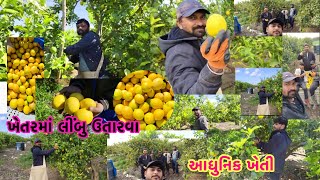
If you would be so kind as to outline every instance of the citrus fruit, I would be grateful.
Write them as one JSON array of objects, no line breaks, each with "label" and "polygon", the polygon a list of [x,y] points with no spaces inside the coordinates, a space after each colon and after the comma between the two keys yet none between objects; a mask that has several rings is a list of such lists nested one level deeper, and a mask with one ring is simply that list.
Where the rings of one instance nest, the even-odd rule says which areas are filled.
[{"label": "citrus fruit", "polygon": [[226,21],[223,16],[222,16],[219,14],[211,14],[207,20],[206,27],[206,31],[210,36],[215,37],[219,32],[219,31],[223,30],[227,30],[227,25]]}]

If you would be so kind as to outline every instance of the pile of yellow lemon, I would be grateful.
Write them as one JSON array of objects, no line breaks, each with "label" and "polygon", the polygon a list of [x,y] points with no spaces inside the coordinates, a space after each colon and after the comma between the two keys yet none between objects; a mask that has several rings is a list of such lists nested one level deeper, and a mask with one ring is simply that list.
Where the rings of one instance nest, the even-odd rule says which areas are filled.
[{"label": "pile of yellow lemon", "polygon": [[140,130],[154,130],[158,129],[165,124],[170,117],[173,111],[174,105],[174,95],[173,90],[170,84],[166,81],[162,75],[158,74],[145,70],[140,70],[129,74],[121,80],[118,84],[114,92],[113,99],[113,105],[116,113],[119,119],[120,120],[125,122],[128,121],[136,120],[140,121]]},{"label": "pile of yellow lemon", "polygon": [[21,112],[25,114],[29,114],[35,110],[35,92],[36,88],[35,83],[36,78],[44,78],[44,52],[41,48],[39,44],[35,42],[33,37],[19,37],[15,38],[11,37],[9,40],[7,50],[7,60],[8,72],[7,77],[8,89],[7,98],[8,104],[12,109],[16,109]]},{"label": "pile of yellow lemon", "polygon": [[96,103],[93,99],[89,98],[84,98],[83,94],[77,93],[73,93],[69,96],[68,100],[64,95],[60,94],[59,94],[55,96],[52,103],[52,107],[55,109],[60,110],[64,109],[64,112],[67,114],[76,116],[79,120],[84,121],[88,124],[92,123],[93,117],[93,113],[88,109],[91,107],[96,107]]}]

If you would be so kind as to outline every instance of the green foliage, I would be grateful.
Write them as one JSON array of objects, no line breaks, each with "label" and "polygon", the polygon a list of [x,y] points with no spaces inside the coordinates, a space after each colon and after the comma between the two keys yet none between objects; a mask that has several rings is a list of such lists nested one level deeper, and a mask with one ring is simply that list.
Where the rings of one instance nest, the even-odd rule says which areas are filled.
[{"label": "green foliage", "polygon": [[195,117],[192,111],[193,107],[199,107],[203,115],[207,116],[209,123],[214,122],[225,122],[230,121],[234,122],[238,119],[234,117],[240,117],[241,113],[240,108],[240,96],[234,95],[217,96],[213,96],[216,102],[210,102],[206,96],[200,95],[202,96],[182,95],[175,95],[175,105],[173,113],[170,119],[163,127],[163,129],[180,129],[184,126],[190,127],[190,125],[193,125],[195,121]]},{"label": "green foliage", "polygon": [[234,93],[239,94],[243,92],[247,92],[248,87],[249,88],[253,88],[256,86],[251,84],[250,83],[238,81],[235,81],[235,86],[236,92]]},{"label": "green foliage", "polygon": [[282,52],[283,54],[282,38],[266,37],[250,37],[238,36],[233,39],[230,50],[231,54],[231,59],[234,59],[233,65],[236,67],[253,67],[251,68],[260,67],[266,67],[270,68],[275,67],[281,67],[282,63]]},{"label": "green foliage", "polygon": [[[240,159],[244,163],[246,159],[251,159],[251,154],[259,154],[258,150],[253,144],[253,139],[255,136],[255,131],[260,128],[263,128],[260,126],[254,126],[251,128],[244,128],[239,131],[229,131],[225,132],[217,130],[212,130],[210,133],[213,135],[208,138],[208,145],[207,147],[208,151],[208,155],[210,159],[214,159],[218,158],[222,154],[226,154],[232,156],[233,159]],[[222,172],[220,179],[244,179],[246,178],[251,179],[257,179],[263,175],[263,173],[250,172],[244,167],[241,172],[235,173]]]},{"label": "green foliage", "polygon": [[301,2],[301,6],[298,11],[297,20],[302,27],[315,27],[319,28],[320,24],[319,18],[320,20],[320,14],[316,12],[320,12],[319,1],[320,0],[302,0]]},{"label": "green foliage", "polygon": [[14,147],[16,146],[16,142],[25,142],[26,140],[26,139],[20,136],[13,134],[6,133],[4,132],[0,132],[0,150],[4,148],[10,147]]},{"label": "green foliage", "polygon": [[57,84],[54,79],[37,79],[36,84],[37,89],[36,92],[36,119],[39,120],[46,120],[49,116],[53,116],[54,122],[57,122],[63,119],[63,115],[58,113],[58,111],[52,108],[51,104],[56,92],[61,89],[61,85]]},{"label": "green foliage", "polygon": [[307,154],[306,161],[308,162],[309,170],[307,173],[308,176],[313,178],[318,179],[320,178],[320,164],[319,166],[320,158],[320,150],[319,152],[320,146],[320,141],[319,137],[320,133],[320,127],[314,131],[317,135],[318,136],[313,139],[309,139],[305,148],[307,152]]},{"label": "green foliage", "polygon": [[84,179],[90,179],[91,172],[92,168],[90,163],[94,158],[102,157],[101,163],[106,163],[104,152],[106,152],[107,144],[107,136],[104,134],[90,134],[87,139],[81,140],[74,134],[62,134],[55,132],[49,135],[39,134],[33,136],[32,138],[40,138],[42,142],[44,149],[51,149],[56,142],[60,148],[49,157],[49,162],[52,166],[57,168],[59,172],[61,177],[65,177],[67,179],[81,180]]},{"label": "green foliage", "polygon": [[266,92],[268,93],[275,92],[275,94],[271,97],[273,98],[269,98],[269,103],[271,103],[275,105],[278,110],[279,114],[281,112],[282,106],[282,73],[279,68],[279,72],[275,75],[271,77],[265,79],[258,83],[258,87],[261,87],[262,85],[266,87]]}]

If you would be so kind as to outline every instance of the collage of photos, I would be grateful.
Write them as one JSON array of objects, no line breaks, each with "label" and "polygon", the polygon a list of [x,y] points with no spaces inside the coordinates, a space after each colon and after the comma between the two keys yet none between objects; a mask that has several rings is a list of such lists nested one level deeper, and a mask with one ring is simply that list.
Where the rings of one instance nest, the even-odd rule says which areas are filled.
[{"label": "collage of photos", "polygon": [[202,180],[226,179],[267,180],[285,180],[320,179],[320,18],[318,14],[320,8],[318,0],[164,0],[152,1],[144,0],[132,1],[38,0],[10,1],[0,0],[0,180]]}]

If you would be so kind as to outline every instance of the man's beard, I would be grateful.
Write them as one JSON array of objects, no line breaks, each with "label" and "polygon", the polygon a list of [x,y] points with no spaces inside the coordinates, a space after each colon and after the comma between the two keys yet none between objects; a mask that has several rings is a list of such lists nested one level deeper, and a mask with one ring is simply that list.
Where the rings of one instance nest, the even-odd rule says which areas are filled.
[{"label": "man's beard", "polygon": [[88,31],[89,30],[85,31],[83,30],[79,30],[78,29],[77,34],[81,36],[85,35]]},{"label": "man's beard", "polygon": [[194,27],[192,30],[193,35],[199,38],[202,38],[205,34],[206,33],[205,26],[196,26],[198,27]]},{"label": "man's beard", "polygon": [[294,98],[296,95],[296,91],[294,90],[292,90],[288,92],[288,94],[287,98]]}]

